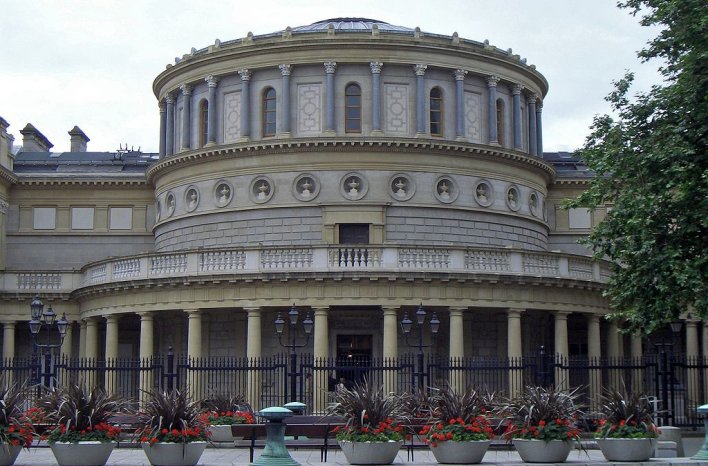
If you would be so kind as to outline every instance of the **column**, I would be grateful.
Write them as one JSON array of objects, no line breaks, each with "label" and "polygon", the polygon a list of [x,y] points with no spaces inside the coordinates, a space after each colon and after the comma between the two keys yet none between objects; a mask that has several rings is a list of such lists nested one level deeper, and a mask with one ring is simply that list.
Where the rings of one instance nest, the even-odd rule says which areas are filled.
[{"label": "column", "polygon": [[[5,321],[3,324],[3,336],[2,357],[5,365],[8,366],[12,364],[12,360],[15,356],[15,329],[16,323],[13,321]],[[13,371],[9,370],[5,372],[5,382],[9,387],[13,382]]]},{"label": "column", "polygon": [[142,312],[138,314],[140,318],[139,356],[141,369],[140,374],[140,385],[141,391],[139,395],[140,399],[140,404],[143,406],[147,399],[147,392],[154,390],[153,381],[153,375],[150,371],[145,369],[150,368],[154,354],[154,317],[153,312]]},{"label": "column", "polygon": [[[188,332],[187,353],[189,364],[192,367],[201,363],[202,351],[202,343],[201,339],[202,329],[202,315],[199,309],[185,309],[184,311],[188,316]],[[199,371],[190,370],[188,373],[188,390],[193,400],[203,398],[205,394],[201,393],[201,379]]]},{"label": "column", "polygon": [[642,383],[643,379],[642,360],[643,355],[642,340],[641,334],[633,333],[631,336],[630,348],[631,360],[631,364],[633,367],[631,370],[631,390],[636,393],[639,393],[644,391]]},{"label": "column", "polygon": [[497,94],[496,90],[497,84],[500,80],[500,78],[496,76],[490,76],[486,79],[488,87],[488,126],[489,144],[498,144],[497,123]]},{"label": "column", "polygon": [[685,406],[686,413],[695,413],[697,407],[705,403],[705,400],[701,400],[702,394],[702,387],[700,370],[695,367],[699,361],[700,352],[699,349],[699,338],[698,325],[699,321],[695,319],[689,314],[688,318],[685,322],[686,334],[686,350],[687,376],[686,378],[688,395],[687,406]]},{"label": "column", "polygon": [[[86,327],[85,356],[89,361],[87,362],[91,365],[95,364],[98,358],[98,321],[94,318],[86,318]],[[95,371],[88,370],[83,372],[84,381],[88,387],[92,387],[98,384],[97,375]]]},{"label": "column", "polygon": [[82,319],[79,322],[79,358],[86,358],[86,321]]},{"label": "column", "polygon": [[596,407],[602,392],[602,371],[600,370],[601,348],[600,316],[596,314],[591,314],[587,316],[588,329],[587,334],[589,368],[589,391],[591,403]]},{"label": "column", "polygon": [[465,376],[465,371],[461,369],[456,370],[451,368],[457,367],[461,367],[465,356],[464,345],[464,312],[468,309],[465,307],[450,307],[449,312],[449,352],[451,369],[449,382],[451,387],[458,393],[462,393],[466,389]]},{"label": "column", "polygon": [[521,91],[524,87],[519,84],[515,84],[512,86],[513,104],[514,145],[514,149],[521,150],[523,146],[522,131],[521,104]]},{"label": "column", "polygon": [[334,135],[335,131],[334,119],[335,109],[335,99],[334,76],[337,64],[336,62],[331,61],[324,63],[325,72],[326,88],[325,124],[325,134],[330,135]]},{"label": "column", "polygon": [[524,309],[507,309],[507,356],[509,359],[509,396],[515,396],[521,393],[524,383],[523,377],[522,344],[522,338],[521,315]]},{"label": "column", "polygon": [[240,69],[238,72],[242,81],[241,101],[240,132],[241,140],[246,141],[250,138],[250,123],[251,119],[250,108],[250,84],[251,72],[247,69]]},{"label": "column", "polygon": [[[328,324],[329,306],[313,307],[314,319],[314,342],[313,346],[315,362],[315,367],[319,367],[326,366],[329,359],[329,328]],[[329,402],[328,392],[329,372],[325,370],[313,371],[312,389],[312,412],[319,414],[325,412]]]},{"label": "column", "polygon": [[536,109],[536,126],[537,132],[536,130],[537,136],[537,154],[539,157],[543,157],[542,119],[542,115],[543,101],[539,99]]},{"label": "column", "polygon": [[64,340],[60,349],[60,353],[62,357],[66,358],[71,359],[73,355],[73,322],[70,321],[66,328],[66,332]]},{"label": "column", "polygon": [[290,137],[290,123],[291,117],[290,112],[290,82],[291,70],[292,68],[290,64],[281,64],[279,67],[282,77],[281,86],[281,106],[280,113],[279,132],[281,137]]},{"label": "column", "polygon": [[537,154],[537,145],[536,110],[536,102],[537,98],[536,94],[532,94],[527,100],[527,108],[529,119],[529,153],[533,155]]},{"label": "column", "polygon": [[164,99],[159,102],[160,123],[159,130],[159,158],[163,158],[166,153],[166,123],[167,119],[166,114],[166,104]]},{"label": "column", "polygon": [[105,357],[106,362],[105,383],[106,390],[109,394],[116,393],[118,378],[115,369],[116,364],[115,360],[119,355],[119,317],[116,315],[107,315],[106,320]]},{"label": "column", "polygon": [[167,94],[165,98],[166,108],[166,138],[165,149],[166,155],[170,155],[174,154],[174,102],[175,104],[174,98],[171,94]]},{"label": "column", "polygon": [[453,74],[456,82],[456,140],[465,140],[465,119],[464,96],[464,81],[467,71],[463,69],[456,69]]},{"label": "column", "polygon": [[208,98],[207,102],[208,106],[207,137],[207,146],[216,144],[217,122],[216,90],[218,83],[218,79],[211,74],[204,79],[208,84]]},{"label": "column", "polygon": [[372,75],[372,134],[377,135],[382,135],[381,118],[381,70],[384,63],[378,62],[370,62],[370,67]]},{"label": "column", "polygon": [[554,313],[554,335],[555,359],[561,366],[556,368],[555,379],[555,385],[560,388],[569,389],[569,371],[561,367],[568,364],[569,349],[568,344],[568,316],[571,312],[560,311]]},{"label": "column", "polygon": [[182,100],[183,106],[182,114],[181,139],[182,139],[181,146],[181,150],[189,150],[191,147],[190,139],[191,133],[190,129],[191,115],[191,104],[192,86],[183,83],[180,87],[183,96]]},{"label": "column", "polygon": [[[618,326],[616,320],[610,320],[608,327],[607,338],[608,346],[607,351],[608,361],[610,365],[616,365],[621,363],[620,359],[621,357]],[[623,380],[621,371],[616,369],[608,371],[609,378],[608,383],[610,388],[621,389]]]},{"label": "column", "polygon": [[413,66],[416,77],[416,136],[423,136],[427,133],[426,128],[425,101],[425,81],[424,76],[428,65],[421,64],[417,64]]},{"label": "column", "polygon": [[[383,318],[383,349],[384,365],[388,367],[396,367],[398,362],[398,306],[382,306]],[[397,392],[397,374],[395,370],[388,369],[384,376],[384,390],[386,393],[393,392]]]},{"label": "column", "polygon": [[[246,357],[252,367],[258,367],[262,354],[262,320],[260,307],[243,307],[247,314],[247,328]],[[262,392],[260,373],[257,369],[253,371],[249,371],[247,381],[246,395],[254,410],[257,410],[266,407],[261,405],[261,390]]]}]

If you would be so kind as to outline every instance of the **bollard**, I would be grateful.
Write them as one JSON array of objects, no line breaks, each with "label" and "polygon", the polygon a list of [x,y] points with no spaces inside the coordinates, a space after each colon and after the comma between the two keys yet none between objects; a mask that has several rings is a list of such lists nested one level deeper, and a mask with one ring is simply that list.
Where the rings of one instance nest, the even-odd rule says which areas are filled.
[{"label": "bollard", "polygon": [[700,450],[690,459],[697,460],[708,460],[708,404],[697,407],[697,413],[704,415],[705,440]]},{"label": "bollard", "polygon": [[280,407],[269,407],[259,411],[256,415],[267,420],[266,429],[266,442],[262,455],[250,464],[253,466],[299,466],[301,464],[292,459],[285,445],[284,435],[286,426],[283,422],[284,419],[293,415],[293,412],[288,409]]}]

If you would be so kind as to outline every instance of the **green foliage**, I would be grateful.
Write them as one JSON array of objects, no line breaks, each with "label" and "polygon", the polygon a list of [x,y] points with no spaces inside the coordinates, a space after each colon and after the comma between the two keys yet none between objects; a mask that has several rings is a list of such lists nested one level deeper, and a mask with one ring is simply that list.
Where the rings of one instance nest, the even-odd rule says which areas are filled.
[{"label": "green foliage", "polygon": [[631,393],[624,389],[620,391],[616,389],[607,389],[602,397],[600,409],[603,417],[599,422],[599,427],[596,433],[597,437],[606,438],[654,438],[658,436],[658,431],[653,419],[653,406],[646,394]]},{"label": "green foliage", "polygon": [[650,333],[688,310],[701,317],[708,317],[708,266],[708,156],[706,149],[708,130],[708,4],[703,0],[626,0],[618,5],[642,16],[641,25],[658,25],[663,29],[638,56],[646,60],[656,58],[661,60],[664,83],[632,98],[629,94],[634,75],[629,72],[615,84],[615,88],[606,99],[611,103],[615,118],[608,115],[596,117],[583,148],[577,153],[597,175],[589,189],[578,198],[568,203],[569,207],[586,207],[613,206],[607,216],[594,230],[587,241],[597,257],[613,261],[613,274],[607,293],[615,317],[627,321],[627,329]]}]

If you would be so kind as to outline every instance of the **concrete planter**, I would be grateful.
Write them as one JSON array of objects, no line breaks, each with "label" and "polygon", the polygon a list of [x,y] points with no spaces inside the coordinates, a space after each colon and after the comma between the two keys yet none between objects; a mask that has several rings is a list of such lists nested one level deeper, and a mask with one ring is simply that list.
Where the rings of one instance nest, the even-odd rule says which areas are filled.
[{"label": "concrete planter", "polygon": [[598,438],[596,441],[604,456],[609,461],[633,462],[650,460],[657,444],[657,439],[653,438],[642,438],[638,439],[620,438]]},{"label": "concrete planter", "polygon": [[233,443],[234,439],[231,430],[231,425],[211,425],[207,428],[210,434],[210,440],[213,442],[226,442]]},{"label": "concrete planter", "polygon": [[142,447],[151,465],[156,466],[193,466],[197,464],[208,443],[202,440],[198,442],[182,443],[166,443],[159,442],[154,444],[142,443]]},{"label": "concrete planter", "polygon": [[549,441],[537,440],[514,439],[513,443],[523,462],[536,463],[556,463],[565,462],[572,448],[572,444],[570,441],[554,440]]},{"label": "concrete planter", "polygon": [[115,442],[86,441],[86,442],[69,443],[57,442],[50,445],[51,450],[55,457],[59,466],[102,466],[106,464],[116,444]]},{"label": "concrete planter", "polygon": [[443,464],[473,464],[481,462],[490,444],[489,440],[473,441],[449,441],[444,441],[438,442],[436,446],[429,446],[437,462]]},{"label": "concrete planter", "polygon": [[395,459],[403,443],[402,439],[401,441],[378,442],[361,442],[339,441],[340,447],[345,457],[350,464],[355,465],[391,464]]},{"label": "concrete planter", "polygon": [[9,466],[13,465],[17,458],[21,450],[22,446],[13,446],[8,444],[2,443],[0,446],[0,466]]}]

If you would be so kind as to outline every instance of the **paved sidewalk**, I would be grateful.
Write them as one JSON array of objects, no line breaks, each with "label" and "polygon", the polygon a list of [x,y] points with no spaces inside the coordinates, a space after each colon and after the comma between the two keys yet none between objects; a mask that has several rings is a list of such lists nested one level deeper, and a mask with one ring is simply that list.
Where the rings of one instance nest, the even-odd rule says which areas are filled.
[{"label": "paved sidewalk", "polygon": [[[249,465],[248,449],[208,448],[202,456],[199,465],[208,466],[239,465]],[[299,450],[290,452],[294,460],[305,466],[322,466],[349,465],[341,452],[337,450],[329,452],[327,463],[320,462],[320,450]],[[114,450],[107,464],[111,466],[127,466],[150,465],[142,450],[133,448],[122,448]],[[57,464],[49,448],[35,448],[29,451],[22,451],[15,464],[17,466],[40,466]],[[586,453],[578,451],[571,452],[567,462],[562,464],[577,466],[583,465],[602,466],[609,466],[599,450],[590,450]],[[393,465],[410,466],[437,466],[438,464],[430,452],[423,450],[415,452],[415,461],[408,461],[406,451],[402,449]],[[498,464],[509,466],[513,464],[522,464],[517,453],[513,451],[488,451],[484,458],[485,465],[492,466]],[[708,466],[708,461],[694,461],[689,458],[656,458],[647,463],[634,463],[636,464],[656,466]],[[616,463],[617,465],[627,466],[633,463]]]}]

